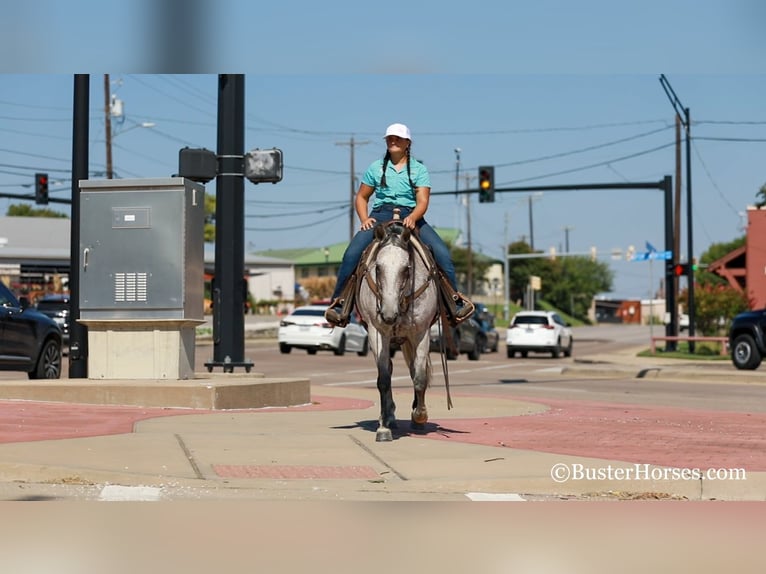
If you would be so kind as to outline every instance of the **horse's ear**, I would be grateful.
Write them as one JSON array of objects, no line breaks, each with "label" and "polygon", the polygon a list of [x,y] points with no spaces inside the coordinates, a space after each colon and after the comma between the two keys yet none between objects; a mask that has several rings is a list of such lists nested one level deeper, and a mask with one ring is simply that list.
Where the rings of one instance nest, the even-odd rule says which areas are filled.
[{"label": "horse's ear", "polygon": [[402,232],[401,237],[402,241],[406,243],[410,240],[410,238],[412,231],[408,228],[405,227]]},{"label": "horse's ear", "polygon": [[374,238],[378,240],[382,240],[384,238],[385,234],[385,227],[379,224],[374,227]]}]

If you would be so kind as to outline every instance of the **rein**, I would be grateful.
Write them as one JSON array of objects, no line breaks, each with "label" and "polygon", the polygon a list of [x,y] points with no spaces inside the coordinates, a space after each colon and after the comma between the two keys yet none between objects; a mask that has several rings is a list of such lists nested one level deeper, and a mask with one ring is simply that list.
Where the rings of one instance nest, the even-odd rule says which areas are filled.
[{"label": "rein", "polygon": [[[381,295],[377,285],[369,272],[370,265],[374,260],[379,250],[388,243],[394,243],[403,250],[407,251],[411,262],[414,255],[401,240],[395,242],[392,238],[396,237],[389,228],[395,225],[401,225],[401,221],[393,220],[385,224],[385,237],[372,244],[361,265],[361,272],[376,300],[380,303]],[[436,278],[436,269],[430,263],[419,240],[409,240],[409,244],[418,255],[427,270],[427,275],[424,283],[417,288],[413,287],[409,293],[403,292],[400,298],[400,309],[403,311],[409,308],[416,299],[425,292],[430,282]]]}]

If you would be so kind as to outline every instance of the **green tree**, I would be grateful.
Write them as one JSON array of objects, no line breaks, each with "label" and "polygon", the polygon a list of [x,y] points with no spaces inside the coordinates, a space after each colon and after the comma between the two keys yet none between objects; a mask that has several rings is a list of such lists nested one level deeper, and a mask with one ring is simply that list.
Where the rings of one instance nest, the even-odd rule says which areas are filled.
[{"label": "green tree", "polygon": [[67,214],[53,210],[49,208],[37,208],[27,203],[22,204],[10,204],[5,215],[10,216],[39,217],[60,218],[68,218]]},{"label": "green tree", "polygon": [[599,293],[611,291],[613,286],[613,273],[606,263],[591,260],[589,257],[575,256],[560,257],[553,261],[548,260],[548,273],[543,276],[541,297],[559,309],[567,312],[574,317],[586,318],[593,297]]},{"label": "green tree", "polygon": [[[543,252],[536,252],[540,257],[520,258],[512,258],[508,260],[509,294],[511,301],[519,303],[524,300],[527,287],[531,276],[547,277],[551,275],[548,274],[549,260],[544,258]],[[515,255],[531,255],[535,254],[529,244],[524,241],[518,241],[508,245],[508,254],[512,256]]]},{"label": "green tree", "polygon": [[[473,289],[468,289],[466,286],[466,291],[470,291],[474,293],[481,291],[482,283],[487,271],[491,264],[490,260],[484,256],[473,252],[472,255],[472,267]],[[452,259],[455,266],[456,275],[463,278],[463,284],[467,284],[468,270],[468,248],[459,247],[448,244],[450,248]]]},{"label": "green tree", "polygon": [[510,258],[508,262],[509,268],[508,274],[510,278],[509,289],[511,301],[522,302],[531,276],[539,276],[541,280],[541,297],[551,304],[575,317],[586,318],[593,297],[599,293],[613,290],[613,273],[606,263],[592,261],[589,257],[571,256],[552,258],[541,251],[533,252],[532,248],[525,241],[519,241],[509,245],[508,250],[509,255],[537,255],[537,257]]},{"label": "green tree", "polygon": [[757,200],[754,207],[761,208],[766,206],[766,184],[763,184],[759,190],[756,195]]},{"label": "green tree", "polygon": [[[695,304],[695,332],[707,336],[713,336],[727,334],[732,318],[739,313],[749,308],[749,303],[746,294],[736,290],[727,285],[701,284],[695,284],[694,296]],[[688,308],[688,289],[684,289],[679,295],[679,302]]]},{"label": "green tree", "polygon": [[205,195],[205,209],[204,232],[204,241],[210,243],[215,242],[215,224],[216,204],[216,200],[214,195],[207,193]]}]

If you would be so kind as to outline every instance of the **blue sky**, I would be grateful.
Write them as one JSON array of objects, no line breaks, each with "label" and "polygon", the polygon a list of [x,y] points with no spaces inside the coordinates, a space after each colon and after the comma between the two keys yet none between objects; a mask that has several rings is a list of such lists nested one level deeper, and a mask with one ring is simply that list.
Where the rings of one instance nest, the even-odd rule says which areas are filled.
[{"label": "blue sky", "polygon": [[[246,149],[279,147],[285,155],[285,177],[279,185],[246,183],[246,240],[250,250],[330,244],[349,239],[350,139],[354,137],[356,176],[385,151],[381,136],[388,123],[406,122],[413,131],[413,153],[431,169],[433,192],[456,190],[457,148],[461,148],[458,187],[475,186],[478,165],[494,165],[498,185],[508,186],[657,181],[675,172],[674,110],[658,79],[663,72],[692,118],[694,253],[743,235],[743,213],[765,181],[766,122],[763,41],[755,28],[766,16],[760,2],[579,2],[511,2],[442,3],[437,17],[430,8],[389,2],[372,11],[349,1],[302,9],[303,18],[292,18],[296,3],[254,7],[250,3],[222,0],[215,9],[207,2],[192,0],[198,15],[186,15],[186,26],[163,35],[152,33],[165,16],[144,1],[110,14],[101,2],[79,2],[81,10],[65,10],[54,2],[14,7],[16,23],[32,24],[36,15],[57,25],[48,27],[47,40],[4,60],[0,85],[0,192],[29,194],[34,171],[47,171],[55,182],[50,193],[69,196],[73,72],[91,72],[90,170],[104,170],[103,71],[111,73],[111,90],[124,104],[124,119],[115,121],[114,166],[120,177],[165,177],[175,172],[181,146],[216,148],[217,72],[246,73]],[[494,204],[470,203],[473,248],[499,258],[503,243],[529,237],[529,209],[532,205],[535,248],[562,250],[568,233],[570,251],[642,249],[646,241],[664,249],[662,194],[658,191],[589,191],[498,194]],[[605,259],[615,271],[615,296],[646,297],[650,287],[649,264]],[[433,225],[466,228],[467,210],[453,195],[433,197],[427,218]],[[5,19],[5,43],[26,46],[34,36]],[[685,170],[681,252],[686,253]],[[76,28],[86,40],[66,42]],[[661,275],[660,264],[653,265],[654,282]],[[177,53],[172,34],[186,47]],[[183,76],[176,72],[209,72]],[[9,201],[0,199],[2,213]]]}]

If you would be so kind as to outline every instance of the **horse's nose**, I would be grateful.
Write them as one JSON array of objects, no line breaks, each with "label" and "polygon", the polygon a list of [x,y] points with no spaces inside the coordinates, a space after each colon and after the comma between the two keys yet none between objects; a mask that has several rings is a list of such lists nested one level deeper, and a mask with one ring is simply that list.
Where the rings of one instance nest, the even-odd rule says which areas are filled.
[{"label": "horse's nose", "polygon": [[386,313],[381,313],[381,317],[384,323],[388,325],[393,325],[397,320],[399,316],[398,312],[391,315],[385,314]]}]

